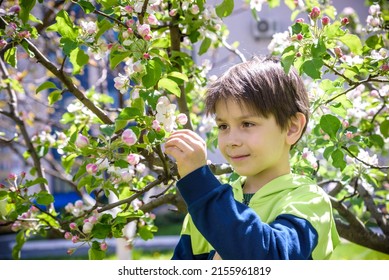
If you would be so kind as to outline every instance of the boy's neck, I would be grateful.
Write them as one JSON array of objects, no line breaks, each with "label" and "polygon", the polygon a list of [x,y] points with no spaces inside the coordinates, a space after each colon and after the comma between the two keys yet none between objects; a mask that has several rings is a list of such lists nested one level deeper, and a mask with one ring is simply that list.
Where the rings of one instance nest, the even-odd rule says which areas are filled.
[{"label": "boy's neck", "polygon": [[255,193],[265,185],[271,181],[279,177],[290,173],[290,168],[282,170],[278,171],[280,172],[269,174],[258,174],[255,176],[248,176],[245,181],[243,188],[243,193],[247,193],[247,194],[251,193]]}]

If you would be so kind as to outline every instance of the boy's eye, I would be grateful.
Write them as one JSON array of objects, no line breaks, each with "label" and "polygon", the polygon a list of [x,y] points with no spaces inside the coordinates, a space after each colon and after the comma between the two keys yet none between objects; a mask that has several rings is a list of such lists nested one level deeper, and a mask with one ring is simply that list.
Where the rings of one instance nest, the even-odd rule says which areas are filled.
[{"label": "boy's eye", "polygon": [[243,122],[242,126],[243,124],[243,127],[251,127],[255,125],[255,124],[248,122]]},{"label": "boy's eye", "polygon": [[218,130],[223,130],[227,129],[227,125],[223,124],[219,124],[221,125],[218,125]]}]

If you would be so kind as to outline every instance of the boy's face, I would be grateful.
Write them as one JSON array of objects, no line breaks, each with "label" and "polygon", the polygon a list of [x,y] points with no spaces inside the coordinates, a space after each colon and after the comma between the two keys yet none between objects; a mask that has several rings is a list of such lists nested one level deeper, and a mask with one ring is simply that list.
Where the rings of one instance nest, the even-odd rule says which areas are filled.
[{"label": "boy's face", "polygon": [[218,143],[220,151],[238,174],[242,176],[247,176],[247,182],[251,181],[255,184],[264,184],[273,179],[289,172],[290,168],[289,163],[289,151],[290,145],[286,144],[287,131],[282,131],[276,122],[274,116],[266,118],[259,116],[246,107],[239,104],[231,100],[222,100],[217,102],[215,109],[217,126],[219,130],[218,137]]}]

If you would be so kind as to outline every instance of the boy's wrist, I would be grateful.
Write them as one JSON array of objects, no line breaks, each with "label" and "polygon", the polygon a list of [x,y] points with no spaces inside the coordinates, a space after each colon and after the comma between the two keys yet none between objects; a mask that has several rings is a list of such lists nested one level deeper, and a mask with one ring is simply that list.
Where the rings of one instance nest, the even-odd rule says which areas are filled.
[{"label": "boy's wrist", "polygon": [[177,182],[177,186],[181,194],[188,206],[217,187],[221,185],[221,184],[215,176],[207,165],[204,165],[200,167],[189,173],[184,177]]}]

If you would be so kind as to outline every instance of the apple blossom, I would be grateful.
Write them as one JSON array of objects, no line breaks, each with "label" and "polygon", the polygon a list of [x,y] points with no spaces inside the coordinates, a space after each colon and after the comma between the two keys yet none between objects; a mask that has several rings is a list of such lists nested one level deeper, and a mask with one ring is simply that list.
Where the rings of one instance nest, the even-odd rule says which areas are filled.
[{"label": "apple blossom", "polygon": [[123,131],[121,138],[123,142],[129,146],[130,146],[134,145],[137,141],[137,137],[135,133],[131,129],[127,129]]},{"label": "apple blossom", "polygon": [[330,18],[328,16],[324,16],[321,20],[323,26],[325,26],[329,24],[330,22]]},{"label": "apple blossom", "polygon": [[77,224],[73,222],[69,224],[69,228],[73,230],[77,229]]},{"label": "apple blossom", "polygon": [[298,23],[304,23],[305,20],[302,18],[298,18],[298,20],[297,18],[295,22]]},{"label": "apple blossom", "polygon": [[177,121],[180,125],[184,125],[188,122],[188,118],[186,114],[182,113],[181,113],[177,115]]},{"label": "apple blossom", "polygon": [[65,232],[64,237],[66,240],[71,240],[73,236],[71,232]]},{"label": "apple blossom", "polygon": [[127,157],[127,161],[132,165],[137,165],[140,161],[140,156],[137,154],[129,154]]},{"label": "apple blossom", "polygon": [[177,9],[173,9],[169,11],[169,16],[174,17],[177,13]]},{"label": "apple blossom", "polygon": [[124,75],[120,73],[117,75],[119,76],[114,78],[114,87],[118,90],[123,94],[127,92],[129,88],[130,84],[130,80],[128,76],[124,76]]},{"label": "apple blossom", "polygon": [[73,243],[75,243],[79,242],[79,236],[72,236],[71,240],[72,240]]},{"label": "apple blossom", "polygon": [[3,39],[0,39],[0,50],[1,50],[7,45],[7,41]]},{"label": "apple blossom", "polygon": [[319,7],[313,7],[309,15],[312,20],[317,19],[320,15],[321,12]]},{"label": "apple blossom", "polygon": [[167,103],[166,99],[168,98],[164,97],[161,97],[158,101],[156,108],[157,112],[156,116],[156,120],[161,124],[163,125],[164,129],[168,132],[172,132],[176,126],[175,120],[176,120],[175,114],[176,106],[177,105],[173,104]]},{"label": "apple blossom", "polygon": [[156,15],[150,14],[147,18],[147,22],[151,25],[158,25],[158,19],[154,16]]},{"label": "apple blossom", "polygon": [[102,242],[100,245],[100,249],[103,251],[106,251],[108,247],[107,243],[106,242]]},{"label": "apple blossom", "polygon": [[93,224],[92,223],[88,221],[87,223],[86,221],[83,225],[83,228],[82,229],[83,233],[87,234],[91,233],[93,226]]},{"label": "apple blossom", "polygon": [[78,134],[78,136],[75,142],[75,145],[79,148],[83,148],[88,146],[89,144],[89,139],[85,136],[81,134]]},{"label": "apple blossom", "polygon": [[17,27],[17,25],[15,23],[11,22],[5,27],[5,34],[10,37],[14,35],[16,31]]},{"label": "apple blossom", "polygon": [[189,10],[193,15],[197,15],[198,14],[200,10],[198,5],[194,4],[196,5],[192,5],[189,9]]},{"label": "apple blossom", "polygon": [[91,174],[96,174],[98,170],[98,166],[96,164],[90,163],[86,165],[86,169],[87,173],[93,175]]},{"label": "apple blossom", "polygon": [[75,251],[77,249],[73,248],[71,248],[67,250],[67,254],[70,255],[72,255]]},{"label": "apple blossom", "polygon": [[19,13],[21,9],[19,5],[15,5],[9,8],[9,12],[13,14],[18,13]]},{"label": "apple blossom", "polygon": [[378,4],[374,4],[370,6],[368,12],[369,10],[369,14],[374,16],[375,15],[379,14],[380,12],[380,5]]},{"label": "apple blossom", "polygon": [[161,130],[161,126],[159,121],[157,120],[153,120],[152,124],[152,128],[157,131],[157,132]]},{"label": "apple blossom", "polygon": [[74,204],[75,206],[75,207],[80,209],[83,208],[84,204],[82,200],[77,200],[77,202],[76,200]]},{"label": "apple blossom", "polygon": [[260,12],[262,9],[262,4],[266,2],[266,0],[250,0],[250,9],[253,10],[257,10],[255,11]]},{"label": "apple blossom", "polygon": [[345,17],[341,19],[341,23],[343,26],[348,24],[349,23],[349,19],[346,17]]},{"label": "apple blossom", "polygon": [[142,163],[138,163],[140,164],[137,164],[135,168],[136,172],[141,173],[139,174],[143,174],[146,169],[146,165]]}]

